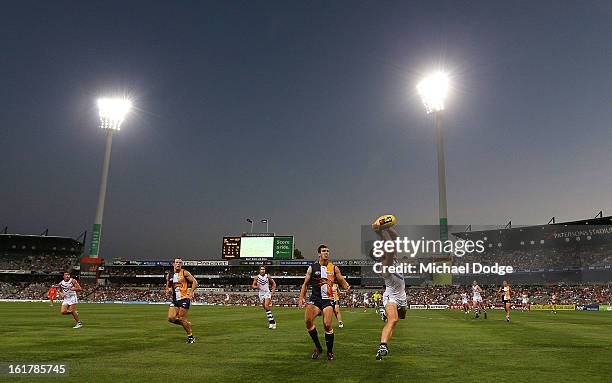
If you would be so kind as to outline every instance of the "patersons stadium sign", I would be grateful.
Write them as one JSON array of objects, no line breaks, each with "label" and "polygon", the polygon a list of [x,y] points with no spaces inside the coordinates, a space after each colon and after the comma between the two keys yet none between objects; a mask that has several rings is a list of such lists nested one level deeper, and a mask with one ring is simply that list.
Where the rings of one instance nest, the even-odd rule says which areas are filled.
[{"label": "patersons stadium sign", "polygon": [[556,224],[554,225],[532,226],[526,227],[469,232],[465,232],[453,233],[454,236],[467,240],[483,240],[486,248],[497,248],[502,247],[506,249],[519,248],[526,246],[538,246],[562,248],[577,245],[597,245],[612,246],[612,225],[560,225]]}]

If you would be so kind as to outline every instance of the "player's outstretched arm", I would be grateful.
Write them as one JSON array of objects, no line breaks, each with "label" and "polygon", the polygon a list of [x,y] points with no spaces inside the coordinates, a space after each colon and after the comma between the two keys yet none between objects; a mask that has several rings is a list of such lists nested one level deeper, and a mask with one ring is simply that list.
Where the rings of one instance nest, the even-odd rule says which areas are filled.
[{"label": "player's outstretched arm", "polygon": [[170,273],[166,274],[166,295],[169,296],[170,296],[172,290],[170,278]]},{"label": "player's outstretched arm", "polygon": [[[396,257],[396,251],[392,251],[394,252],[385,252],[384,258],[382,261],[383,265],[388,266],[389,266],[393,265],[395,257]],[[399,234],[395,228],[396,227],[392,227],[385,230],[387,231],[389,238],[389,240],[395,242],[396,240],[399,236]]]},{"label": "player's outstretched arm", "polygon": [[301,288],[300,295],[298,303],[299,307],[303,307],[306,293],[311,276],[312,272],[312,266],[309,266],[302,286]]},{"label": "player's outstretched arm", "polygon": [[253,278],[252,287],[253,289],[257,288],[257,276],[254,276]]},{"label": "player's outstretched arm", "polygon": [[350,286],[344,277],[341,273],[339,268],[336,266],[334,266],[335,272],[335,277],[340,283],[346,291],[350,290]]},{"label": "player's outstretched arm", "polygon": [[76,292],[81,291],[82,291],[82,288],[78,282],[79,281],[74,280],[73,287],[72,286],[71,290]]},{"label": "player's outstretched arm", "polygon": [[190,293],[192,300],[195,296],[195,292],[198,286],[197,280],[195,278],[190,272],[186,271],[185,272],[185,278],[192,284],[191,289],[191,295]]},{"label": "player's outstretched arm", "polygon": [[272,277],[268,275],[269,282],[271,283],[272,287],[271,293],[274,294],[276,290],[277,286],[276,282],[275,281]]},{"label": "player's outstretched arm", "polygon": [[399,236],[399,234],[396,229],[395,227],[391,227],[387,229],[386,229],[389,234],[391,240],[395,241]]}]

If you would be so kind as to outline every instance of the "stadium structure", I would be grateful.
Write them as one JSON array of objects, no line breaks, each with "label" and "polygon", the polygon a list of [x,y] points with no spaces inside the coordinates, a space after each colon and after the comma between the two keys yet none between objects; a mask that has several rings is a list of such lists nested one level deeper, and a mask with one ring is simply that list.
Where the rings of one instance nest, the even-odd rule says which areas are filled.
[{"label": "stadium structure", "polygon": [[[606,285],[612,281],[612,216],[592,219],[543,225],[479,231],[468,231],[452,233],[456,238],[481,240],[485,243],[485,253],[455,259],[453,264],[460,265],[465,262],[499,263],[513,266],[515,271],[512,275],[500,276],[495,274],[454,276],[454,286],[469,285],[475,278],[483,285],[499,285],[503,279],[509,279],[513,285],[534,286],[561,285]],[[131,300],[147,302],[165,301],[164,288],[166,275],[171,269],[171,260],[132,260],[117,258],[91,268],[83,256],[84,243],[72,238],[9,234],[0,234],[0,299],[44,299],[50,285],[58,282],[63,271],[68,270],[76,277],[81,279],[87,287],[82,299],[86,301],[114,301]],[[292,306],[296,304],[297,294],[311,260],[285,259],[209,259],[203,260],[185,259],[184,265],[199,281],[199,298],[203,304],[256,304],[256,293],[250,286],[259,265],[266,265],[278,284],[279,299],[283,305]],[[451,287],[433,287],[431,275],[406,275],[412,303],[433,303],[454,304],[458,299],[457,291]],[[358,290],[371,291],[382,290],[383,281],[373,270],[374,260],[364,257],[356,259],[335,261],[351,285]],[[403,258],[401,262],[418,262],[418,259]],[[443,291],[437,298],[432,298],[432,291]],[[343,297],[343,305],[350,304],[350,297]],[[597,300],[608,301],[610,297],[600,296]]]}]

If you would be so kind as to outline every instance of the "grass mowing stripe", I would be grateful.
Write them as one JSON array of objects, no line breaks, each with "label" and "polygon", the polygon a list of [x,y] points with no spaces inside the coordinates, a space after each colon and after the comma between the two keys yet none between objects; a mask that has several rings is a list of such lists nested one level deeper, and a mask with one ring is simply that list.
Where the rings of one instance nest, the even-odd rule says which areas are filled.
[{"label": "grass mowing stripe", "polygon": [[[278,324],[277,330],[268,330],[266,316],[261,307],[214,307],[194,306],[189,314],[198,343],[186,346],[183,329],[166,321],[167,307],[162,305],[125,305],[79,304],[79,311],[85,327],[77,330],[71,328],[74,322],[70,316],[60,316],[58,306],[52,308],[43,303],[0,303],[1,335],[0,362],[70,362],[70,376],[62,381],[87,382],[129,381],[153,383],[176,379],[200,381],[238,382],[255,379],[289,382],[311,381],[313,372],[333,377],[334,382],[363,382],[377,380],[388,382],[423,381],[514,381],[537,382],[547,379],[558,381],[608,381],[610,376],[612,313],[584,312],[561,312],[555,316],[549,312],[513,312],[511,323],[505,323],[503,311],[489,311],[489,319],[474,319],[460,311],[436,310],[411,310],[405,320],[400,320],[389,345],[391,355],[381,362],[374,358],[384,324],[373,310],[342,310],[345,329],[338,329],[335,321],[335,361],[309,360],[313,345],[305,329],[303,310],[276,307],[272,309]],[[316,318],[320,340],[324,344],[321,318]],[[38,383],[47,379],[19,379]]]}]

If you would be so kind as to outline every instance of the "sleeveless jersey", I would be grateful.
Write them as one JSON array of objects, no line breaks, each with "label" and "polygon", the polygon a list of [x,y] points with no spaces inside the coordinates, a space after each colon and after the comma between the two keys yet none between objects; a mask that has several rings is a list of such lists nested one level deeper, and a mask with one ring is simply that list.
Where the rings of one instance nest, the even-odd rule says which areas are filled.
[{"label": "sleeveless jersey", "polygon": [[333,300],[333,295],[332,287],[335,280],[335,266],[330,262],[325,266],[319,264],[321,263],[317,262],[312,265],[312,275],[311,273],[310,283],[312,287],[312,299],[318,299]]},{"label": "sleeveless jersey", "polygon": [[67,282],[63,280],[58,284],[59,289],[61,290],[65,297],[65,298],[69,298],[76,297],[76,292],[72,290],[71,289],[75,286],[75,282],[77,282],[72,278]]},{"label": "sleeveless jersey", "polygon": [[478,287],[481,287],[477,285],[476,286],[472,286],[472,296],[474,299],[478,298],[482,299],[481,295],[480,297],[480,292],[478,291]]},{"label": "sleeveless jersey", "polygon": [[257,285],[259,289],[260,293],[266,293],[270,292],[268,274],[263,275],[262,277],[259,273],[257,276]]},{"label": "sleeveless jersey", "polygon": [[338,285],[334,283],[332,287],[333,295],[333,299],[334,301],[338,301],[340,300],[339,295],[339,290]]},{"label": "sleeveless jersey", "polygon": [[[397,271],[394,273],[389,273],[383,274],[383,278],[385,283],[386,290],[392,293],[400,293],[405,292],[405,282],[403,273]],[[396,266],[400,265],[398,261],[394,260],[393,264],[396,270],[401,268]]]},{"label": "sleeveless jersey", "polygon": [[172,283],[173,299],[176,301],[190,298],[191,291],[188,288],[188,282],[184,275],[184,271],[182,268],[178,273],[174,273],[172,279]]},{"label": "sleeveless jersey", "polygon": [[507,301],[511,299],[510,294],[510,288],[509,286],[505,286],[502,288],[503,292],[503,299]]}]

